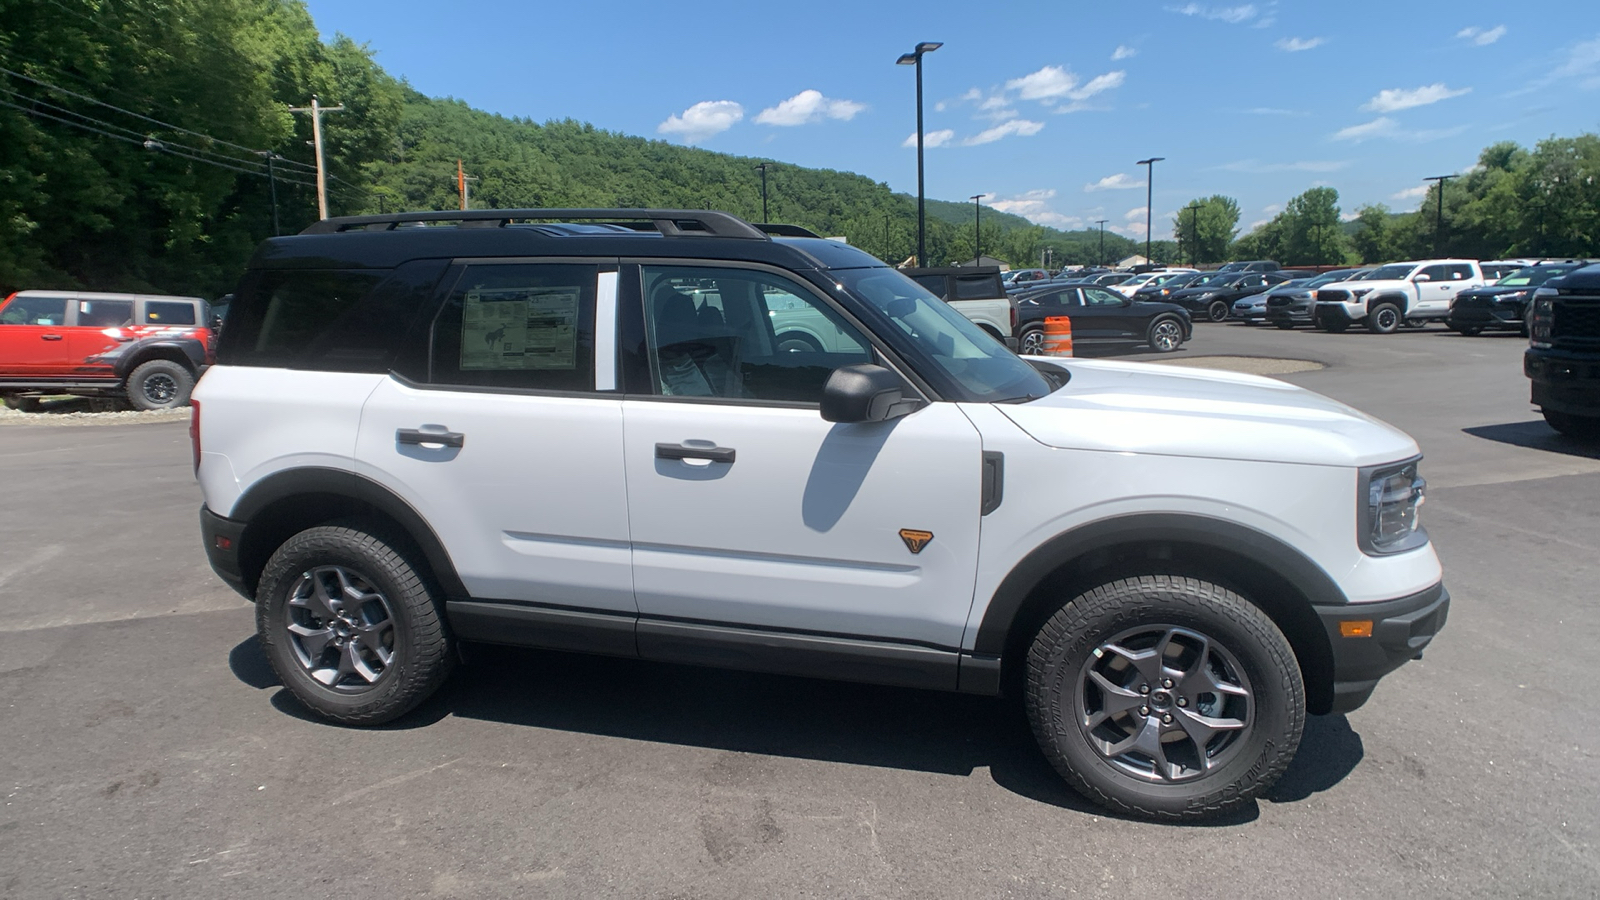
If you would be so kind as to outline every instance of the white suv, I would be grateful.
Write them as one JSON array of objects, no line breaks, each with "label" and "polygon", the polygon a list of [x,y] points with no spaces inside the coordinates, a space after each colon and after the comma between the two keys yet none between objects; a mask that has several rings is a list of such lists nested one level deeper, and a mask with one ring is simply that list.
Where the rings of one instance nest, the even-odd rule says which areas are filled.
[{"label": "white suv", "polygon": [[1432,321],[1443,321],[1449,317],[1451,300],[1460,292],[1487,283],[1476,260],[1444,259],[1397,263],[1382,266],[1356,282],[1342,282],[1325,285],[1316,291],[1315,321],[1327,331],[1344,332],[1350,325],[1364,323],[1369,331],[1380,334],[1394,333],[1402,324],[1417,327]]},{"label": "white suv", "polygon": [[[282,682],[314,712],[341,723],[383,723],[420,704],[450,673],[456,641],[483,641],[984,694],[1021,693],[1043,753],[1087,797],[1142,816],[1195,817],[1250,801],[1279,777],[1297,749],[1306,714],[1354,709],[1381,677],[1421,652],[1446,619],[1440,564],[1417,517],[1423,491],[1417,444],[1395,429],[1329,399],[1272,379],[1106,361],[1021,359],[900,272],[841,242],[769,235],[727,214],[677,210],[528,210],[422,213],[330,220],[263,245],[239,287],[214,365],[195,391],[194,446],[205,547],[218,574],[256,603],[259,638]],[[800,319],[829,324],[819,346],[779,340],[781,324]]]}]

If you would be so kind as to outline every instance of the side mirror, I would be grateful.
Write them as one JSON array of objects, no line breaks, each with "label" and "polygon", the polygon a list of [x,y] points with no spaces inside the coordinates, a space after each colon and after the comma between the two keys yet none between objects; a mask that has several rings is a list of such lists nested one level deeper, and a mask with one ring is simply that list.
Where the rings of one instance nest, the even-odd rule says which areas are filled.
[{"label": "side mirror", "polygon": [[832,372],[824,388],[820,412],[825,421],[840,423],[856,423],[879,422],[907,414],[915,410],[921,404],[917,399],[905,397],[905,384],[898,375],[886,368],[870,364],[839,367]]},{"label": "side mirror", "polygon": [[1425,273],[1421,273],[1414,276],[1412,280],[1415,282],[1419,282],[1432,281],[1431,276]]}]

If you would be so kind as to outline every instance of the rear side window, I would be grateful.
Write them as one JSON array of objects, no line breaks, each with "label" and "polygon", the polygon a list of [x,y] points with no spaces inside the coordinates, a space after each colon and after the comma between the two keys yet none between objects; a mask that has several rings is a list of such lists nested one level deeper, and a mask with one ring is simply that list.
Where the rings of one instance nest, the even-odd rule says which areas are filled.
[{"label": "rear side window", "polygon": [[[1003,297],[1004,292],[1000,287],[996,285],[994,276],[989,275],[981,276],[955,276],[955,299],[982,299]],[[1039,280],[1033,276],[1029,276],[1027,280]]]},{"label": "rear side window", "polygon": [[945,276],[941,275],[916,275],[913,280],[933,294],[944,299],[947,291]]},{"label": "rear side window", "polygon": [[77,325],[89,327],[119,327],[133,324],[133,300],[79,300],[77,304]]},{"label": "rear side window", "polygon": [[246,277],[230,307],[228,325],[219,338],[218,361],[227,365],[268,366],[347,372],[387,373],[403,337],[432,296],[435,283],[447,264],[438,260],[420,260],[389,270],[257,270]]},{"label": "rear side window", "polygon": [[594,342],[597,264],[538,264],[474,265],[465,271],[434,322],[431,339],[431,383],[438,385],[550,391],[594,391]]},{"label": "rear side window", "polygon": [[190,302],[168,301],[145,301],[142,324],[160,326],[183,325],[196,325],[195,304]]}]

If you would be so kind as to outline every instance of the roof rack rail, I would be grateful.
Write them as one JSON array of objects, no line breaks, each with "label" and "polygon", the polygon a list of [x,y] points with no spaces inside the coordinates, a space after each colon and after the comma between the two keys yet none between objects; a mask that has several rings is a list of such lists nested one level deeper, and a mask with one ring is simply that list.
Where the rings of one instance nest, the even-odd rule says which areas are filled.
[{"label": "roof rack rail", "polygon": [[806,228],[797,225],[777,223],[751,223],[753,227],[769,235],[788,237],[821,238],[822,236]]},{"label": "roof rack rail", "polygon": [[391,230],[409,223],[454,222],[481,227],[501,227],[523,220],[621,220],[625,222],[651,222],[659,233],[667,237],[703,237],[708,236],[757,240],[770,240],[764,232],[741,219],[726,213],[704,210],[662,209],[499,209],[491,210],[430,211],[330,218],[313,223],[302,231],[302,235],[333,234],[351,231]]}]

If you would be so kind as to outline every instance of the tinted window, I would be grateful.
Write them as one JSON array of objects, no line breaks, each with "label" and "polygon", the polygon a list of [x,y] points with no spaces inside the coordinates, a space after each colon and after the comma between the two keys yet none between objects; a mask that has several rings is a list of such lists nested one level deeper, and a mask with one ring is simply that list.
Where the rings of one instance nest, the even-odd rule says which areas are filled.
[{"label": "tinted window", "polygon": [[89,327],[119,327],[133,324],[133,300],[78,300],[77,305],[77,325]]},{"label": "tinted window", "polygon": [[1409,277],[1415,267],[1408,263],[1385,265],[1373,271],[1368,278],[1375,281],[1388,280],[1401,280]]},{"label": "tinted window", "polygon": [[20,297],[11,300],[0,314],[0,324],[12,324],[58,326],[64,324],[66,311],[66,300],[62,298]]},{"label": "tinted window", "polygon": [[1427,275],[1430,280],[1435,282],[1453,280],[1452,270],[1450,266],[1444,265],[1435,265],[1422,268],[1418,275]]},{"label": "tinted window", "polygon": [[1125,298],[1115,293],[1098,288],[1084,288],[1083,292],[1085,306],[1102,307],[1122,306]]},{"label": "tinted window", "polygon": [[[980,276],[956,276],[955,281],[955,299],[975,299],[994,298],[1002,296],[1004,292],[997,287],[992,275]],[[1036,281],[1041,280],[1045,277],[1041,274],[1027,277],[1026,281]]]},{"label": "tinted window", "polygon": [[388,372],[402,338],[432,295],[434,284],[446,265],[441,261],[424,260],[406,264],[393,272],[366,270],[259,270],[248,274],[230,307],[227,327],[219,335],[218,362],[231,365],[276,366],[350,372]]},{"label": "tinted window", "polygon": [[144,303],[143,325],[196,325],[195,304],[186,302],[152,300]]},{"label": "tinted window", "polygon": [[945,276],[941,275],[920,275],[915,277],[915,281],[936,296],[943,298],[946,292],[946,287]]},{"label": "tinted window", "polygon": [[775,274],[734,268],[650,266],[642,268],[647,355],[653,392],[663,396],[786,402],[820,402],[823,388],[835,367],[873,362],[867,341],[845,319],[801,285]]},{"label": "tinted window", "polygon": [[430,381],[435,384],[520,389],[583,391],[594,390],[594,332],[597,265],[576,264],[517,264],[468,267],[436,318],[431,333],[432,359]]}]

